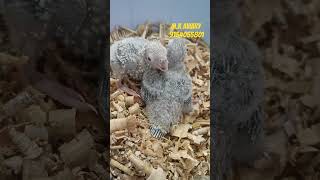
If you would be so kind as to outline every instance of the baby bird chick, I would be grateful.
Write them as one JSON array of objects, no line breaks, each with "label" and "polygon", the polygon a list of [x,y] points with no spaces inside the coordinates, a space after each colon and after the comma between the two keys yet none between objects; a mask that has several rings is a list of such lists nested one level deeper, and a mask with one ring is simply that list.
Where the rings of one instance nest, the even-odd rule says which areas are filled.
[{"label": "baby bird chick", "polygon": [[213,46],[214,51],[212,69],[212,99],[214,102],[211,107],[211,114],[214,114],[214,123],[218,130],[217,138],[211,138],[212,141],[217,141],[212,144],[217,144],[216,166],[214,165],[215,174],[217,175],[216,179],[224,179],[223,176],[228,176],[231,168],[232,160],[236,160],[242,163],[251,163],[261,152],[261,147],[263,135],[263,119],[261,106],[263,98],[263,80],[262,57],[256,45],[251,41],[240,36],[240,27],[239,10],[237,7],[237,0],[217,0],[215,7],[215,27],[214,31],[215,35]]},{"label": "baby bird chick", "polygon": [[126,77],[136,80],[142,80],[144,72],[148,69],[156,69],[162,71],[167,71],[168,67],[167,55],[167,51],[165,47],[158,41],[149,41],[143,38],[139,37],[131,37],[115,42],[110,48],[110,64],[112,72],[112,76],[118,79],[118,88],[119,88],[131,95],[140,97],[138,93],[122,84],[122,80]]},{"label": "baby bird chick", "polygon": [[[165,96],[175,96],[181,98],[181,94],[178,93],[187,92],[189,93],[185,96],[191,97],[192,89],[188,91],[189,86],[192,86],[191,82],[191,78],[185,70],[184,60],[186,53],[186,44],[191,43],[188,40],[181,38],[178,39],[173,39],[169,41],[167,48],[168,69],[169,70],[165,72],[154,69],[150,69],[145,72],[143,76],[141,90],[142,99],[147,103],[149,103],[161,97]],[[178,86],[178,83],[190,83],[181,89],[181,91],[177,90],[173,92],[172,91],[171,87]]]},{"label": "baby bird chick", "polygon": [[146,110],[151,126],[151,135],[157,138],[161,137],[168,133],[172,124],[177,123],[183,113],[188,113],[192,111],[192,81],[190,76],[185,70],[184,60],[186,53],[186,44],[191,42],[185,39],[174,39],[169,41],[167,48],[168,54],[168,71],[164,72],[153,69],[146,71],[143,77],[141,91],[142,98],[146,104]]}]

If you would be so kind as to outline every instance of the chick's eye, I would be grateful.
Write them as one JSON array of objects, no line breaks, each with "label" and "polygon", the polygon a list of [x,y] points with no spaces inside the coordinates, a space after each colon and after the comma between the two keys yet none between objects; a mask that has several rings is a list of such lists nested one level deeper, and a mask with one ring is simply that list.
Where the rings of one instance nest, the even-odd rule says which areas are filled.
[{"label": "chick's eye", "polygon": [[149,57],[148,56],[148,60],[151,61],[151,58]]}]

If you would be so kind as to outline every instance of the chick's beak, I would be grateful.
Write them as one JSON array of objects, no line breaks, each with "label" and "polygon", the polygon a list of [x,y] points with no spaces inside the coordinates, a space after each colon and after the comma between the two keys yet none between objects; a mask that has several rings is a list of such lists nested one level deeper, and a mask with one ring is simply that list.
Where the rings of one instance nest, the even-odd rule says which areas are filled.
[{"label": "chick's beak", "polygon": [[159,69],[162,71],[167,71],[168,69],[168,62],[167,61],[163,61],[163,62],[159,64]]}]

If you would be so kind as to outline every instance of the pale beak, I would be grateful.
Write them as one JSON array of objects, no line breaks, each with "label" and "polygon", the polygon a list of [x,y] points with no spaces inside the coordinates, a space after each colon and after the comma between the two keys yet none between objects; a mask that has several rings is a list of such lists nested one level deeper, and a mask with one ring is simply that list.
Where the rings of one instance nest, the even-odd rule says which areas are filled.
[{"label": "pale beak", "polygon": [[165,61],[160,64],[159,65],[159,69],[164,72],[165,71],[169,70],[168,69],[168,63],[169,62]]}]

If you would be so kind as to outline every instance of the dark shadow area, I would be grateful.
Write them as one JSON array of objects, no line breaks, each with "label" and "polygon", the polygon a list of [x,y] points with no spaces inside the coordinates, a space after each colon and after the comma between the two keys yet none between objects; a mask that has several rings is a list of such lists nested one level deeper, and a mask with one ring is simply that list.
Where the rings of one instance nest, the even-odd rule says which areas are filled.
[{"label": "dark shadow area", "polygon": [[25,180],[38,179],[109,179],[108,167],[109,161],[109,126],[106,120],[109,116],[109,84],[108,61],[109,53],[108,46],[109,40],[108,29],[109,3],[105,0],[82,1],[74,0],[67,1],[59,0],[52,1],[22,0],[3,0],[1,4],[0,21],[0,140],[0,179],[21,179]]},{"label": "dark shadow area", "polygon": [[[239,8],[231,8],[236,1],[222,1],[216,0],[216,22],[213,27],[216,39],[213,44],[214,48],[212,54],[217,52],[213,59],[212,75],[213,79],[211,84],[213,95],[211,102],[216,102],[216,105],[212,105],[212,114],[216,114],[217,129],[217,152],[214,169],[218,173],[216,179],[263,180],[284,180],[319,179],[319,147],[320,143],[319,124],[319,59],[319,18],[320,2],[315,0],[305,1],[300,0],[290,1],[283,0],[279,1],[262,1],[248,0],[240,1]],[[259,75],[263,75],[261,80],[255,81]],[[258,48],[251,52],[252,47]],[[258,105],[253,101],[259,101]],[[241,20],[236,18],[241,16]]]}]

